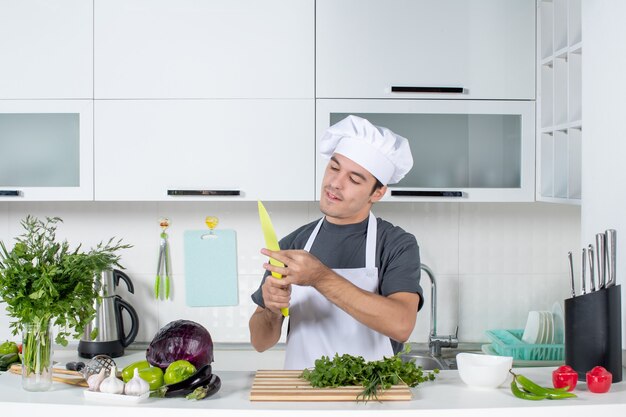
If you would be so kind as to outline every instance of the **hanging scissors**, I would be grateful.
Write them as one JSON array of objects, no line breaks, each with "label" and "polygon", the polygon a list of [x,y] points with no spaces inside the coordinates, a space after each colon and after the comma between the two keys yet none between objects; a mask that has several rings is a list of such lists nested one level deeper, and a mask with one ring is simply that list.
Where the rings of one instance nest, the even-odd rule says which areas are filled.
[{"label": "hanging scissors", "polygon": [[[166,230],[170,224],[168,218],[164,218],[160,220],[159,224],[162,230],[160,237],[161,238],[159,256],[158,261],[156,278],[154,288],[155,298],[159,299],[161,294],[163,294],[165,299],[169,299],[170,285],[170,264],[169,249],[168,236]],[[161,281],[163,276],[165,279],[164,284],[164,295],[161,289]]]}]

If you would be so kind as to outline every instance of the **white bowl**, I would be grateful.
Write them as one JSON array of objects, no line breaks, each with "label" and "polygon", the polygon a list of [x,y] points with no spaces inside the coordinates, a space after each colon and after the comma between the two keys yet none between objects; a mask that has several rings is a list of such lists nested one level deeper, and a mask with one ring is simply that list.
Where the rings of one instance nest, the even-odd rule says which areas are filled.
[{"label": "white bowl", "polygon": [[496,388],[506,381],[509,374],[509,370],[512,368],[513,358],[508,356],[501,356],[467,353],[459,353],[456,357],[459,374],[463,382],[469,386],[484,388]]}]

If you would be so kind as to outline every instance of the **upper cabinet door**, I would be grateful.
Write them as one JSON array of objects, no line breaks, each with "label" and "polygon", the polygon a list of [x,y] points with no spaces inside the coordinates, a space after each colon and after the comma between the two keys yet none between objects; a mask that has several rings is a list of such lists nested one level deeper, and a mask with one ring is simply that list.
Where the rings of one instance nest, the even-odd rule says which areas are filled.
[{"label": "upper cabinet door", "polygon": [[95,0],[95,98],[314,98],[314,0]]},{"label": "upper cabinet door", "polygon": [[[413,167],[399,183],[390,185],[383,201],[392,201],[523,202],[534,201],[535,185],[535,102],[528,100],[373,100],[321,99],[316,101],[316,127],[317,149],[319,154],[320,144],[319,140],[327,128],[352,114],[368,119],[374,125],[386,127],[408,140],[413,159]],[[328,160],[318,157],[316,164],[317,195],[319,199]]]},{"label": "upper cabinet door", "polygon": [[316,0],[316,98],[400,98],[509,99],[523,100],[535,98],[535,0]]},{"label": "upper cabinet door", "polygon": [[274,200],[295,201],[309,201],[314,199],[314,99],[301,100],[95,100],[95,178],[96,200],[173,201],[195,200],[212,201]]},{"label": "upper cabinet door", "polygon": [[36,99],[93,98],[93,7],[91,1],[79,0],[0,0],[0,99]]},{"label": "upper cabinet door", "polygon": [[93,200],[93,100],[0,100],[0,201]]},{"label": "upper cabinet door", "polygon": [[91,1],[77,0],[22,0],[18,1],[0,0],[0,99],[73,98],[93,98],[93,8]]}]

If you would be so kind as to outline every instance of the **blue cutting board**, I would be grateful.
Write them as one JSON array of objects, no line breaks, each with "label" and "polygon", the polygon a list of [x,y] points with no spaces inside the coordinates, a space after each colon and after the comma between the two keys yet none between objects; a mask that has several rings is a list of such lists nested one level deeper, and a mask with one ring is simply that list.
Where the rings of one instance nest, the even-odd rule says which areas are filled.
[{"label": "blue cutting board", "polygon": [[237,245],[236,240],[236,231],[225,229],[214,231],[214,237],[208,238],[201,238],[208,234],[208,230],[187,230],[184,234],[185,273],[186,305],[193,307],[222,306],[233,306],[238,305]]}]

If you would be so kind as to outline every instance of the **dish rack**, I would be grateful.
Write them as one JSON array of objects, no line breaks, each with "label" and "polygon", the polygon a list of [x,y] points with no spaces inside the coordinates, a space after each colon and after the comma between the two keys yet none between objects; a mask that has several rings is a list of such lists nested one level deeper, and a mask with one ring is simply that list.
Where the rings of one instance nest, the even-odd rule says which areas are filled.
[{"label": "dish rack", "polygon": [[518,329],[509,330],[499,329],[497,330],[487,330],[486,334],[492,341],[492,348],[498,355],[505,356],[511,356],[516,360],[549,361],[560,361],[564,360],[564,344],[529,344],[521,340],[524,330]]}]

